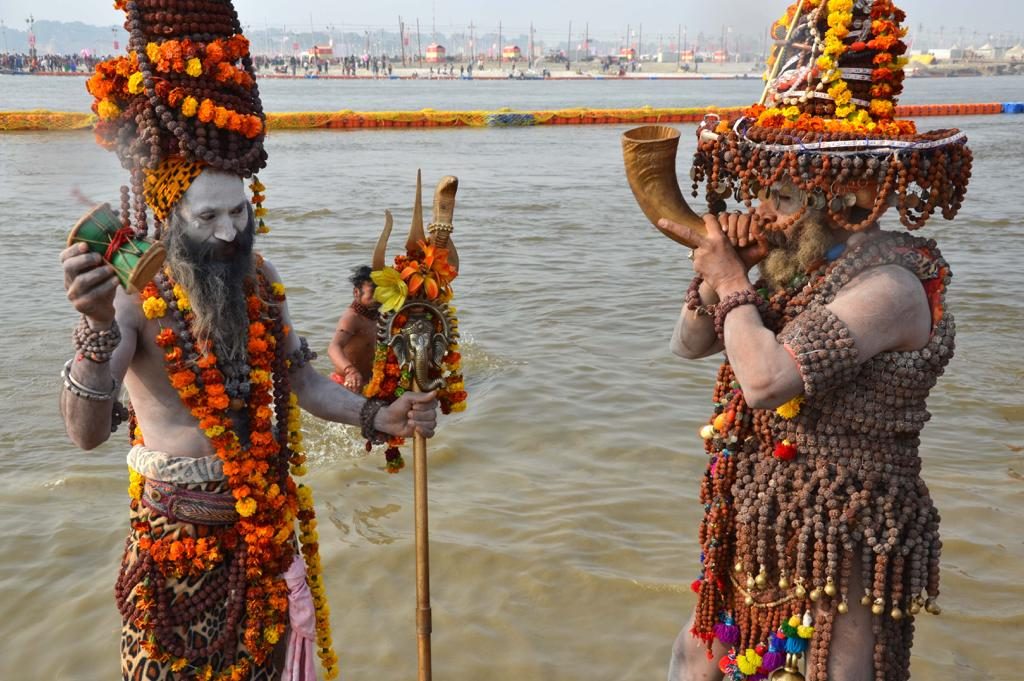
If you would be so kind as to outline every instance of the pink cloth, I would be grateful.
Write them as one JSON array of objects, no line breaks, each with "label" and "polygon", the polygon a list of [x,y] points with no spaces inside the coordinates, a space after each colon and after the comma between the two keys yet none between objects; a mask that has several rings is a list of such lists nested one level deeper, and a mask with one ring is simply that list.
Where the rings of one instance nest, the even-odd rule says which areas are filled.
[{"label": "pink cloth", "polygon": [[289,589],[289,613],[290,633],[285,655],[285,661],[281,681],[316,681],[315,656],[314,645],[316,640],[315,611],[311,592],[306,582],[306,569],[304,561],[300,555],[296,555],[287,571],[283,575]]}]

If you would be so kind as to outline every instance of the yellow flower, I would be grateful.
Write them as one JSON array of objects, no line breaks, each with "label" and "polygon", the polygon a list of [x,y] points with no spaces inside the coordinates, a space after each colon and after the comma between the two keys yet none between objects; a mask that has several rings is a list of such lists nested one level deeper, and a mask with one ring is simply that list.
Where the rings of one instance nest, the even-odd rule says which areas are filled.
[{"label": "yellow flower", "polygon": [[404,304],[408,293],[408,287],[398,271],[390,267],[386,267],[381,270],[372,272],[371,277],[377,288],[374,293],[375,300],[381,303],[381,313],[399,310]]},{"label": "yellow flower", "polygon": [[277,643],[279,639],[279,633],[275,628],[269,627],[264,628],[264,638],[269,644],[273,645]]},{"label": "yellow flower", "polygon": [[160,53],[159,46],[153,42],[149,42],[146,46],[146,53],[149,60],[154,63],[160,61]]},{"label": "yellow flower", "polygon": [[141,496],[145,479],[140,473],[129,467],[129,482],[128,493],[131,498],[137,500],[141,498]]},{"label": "yellow flower", "polygon": [[804,399],[804,395],[798,395],[776,409],[776,413],[780,416],[786,419],[791,419],[798,415]]},{"label": "yellow flower", "polygon": [[190,310],[190,302],[186,292],[179,284],[175,284],[173,288],[173,293],[177,301],[178,307],[182,312]]},{"label": "yellow flower", "polygon": [[791,106],[783,110],[783,114],[786,118],[790,120],[794,120],[798,119],[801,114],[801,112],[799,108],[795,106]]},{"label": "yellow flower", "polygon": [[814,630],[813,626],[808,626],[800,625],[797,629],[798,636],[803,639],[810,639],[813,635]]},{"label": "yellow flower", "polygon": [[[285,296],[286,289],[282,282],[275,282],[271,284],[272,292],[276,295],[281,296]],[[292,403],[297,403],[297,399],[292,392],[292,399],[295,401]]]},{"label": "yellow flower", "polygon": [[197,113],[199,104],[195,98],[191,96],[187,96],[183,101],[181,107],[181,114],[187,117],[192,117]]},{"label": "yellow flower", "polygon": [[142,303],[143,311],[147,319],[153,319],[162,317],[166,314],[167,304],[161,297],[149,297]]},{"label": "yellow flower", "polygon": [[128,85],[129,94],[138,94],[144,91],[143,76],[141,72],[136,72],[129,78]]},{"label": "yellow flower", "polygon": [[114,119],[121,113],[121,109],[109,99],[103,99],[98,103],[97,111],[100,118],[105,119]]},{"label": "yellow flower", "polygon": [[186,74],[194,78],[203,74],[201,61],[197,58],[193,57],[188,60],[186,66]]},{"label": "yellow flower", "polygon": [[171,670],[175,672],[182,671],[188,663],[187,658],[182,657],[175,660],[171,665]]},{"label": "yellow flower", "polygon": [[305,465],[297,465],[291,467],[291,472],[293,476],[301,477],[307,474],[307,469]]},{"label": "yellow flower", "polygon": [[267,213],[267,209],[262,206],[258,206],[254,211],[254,217],[265,217]]},{"label": "yellow flower", "polygon": [[250,378],[253,383],[262,384],[266,383],[270,381],[270,375],[268,371],[260,369],[253,369],[250,374]]},{"label": "yellow flower", "polygon": [[217,425],[209,428],[205,429],[205,433],[208,437],[213,438],[217,437],[223,434],[225,430],[223,426]]},{"label": "yellow flower", "polygon": [[248,517],[254,514],[257,508],[257,502],[251,497],[246,497],[237,501],[235,507],[240,516],[244,517]]}]

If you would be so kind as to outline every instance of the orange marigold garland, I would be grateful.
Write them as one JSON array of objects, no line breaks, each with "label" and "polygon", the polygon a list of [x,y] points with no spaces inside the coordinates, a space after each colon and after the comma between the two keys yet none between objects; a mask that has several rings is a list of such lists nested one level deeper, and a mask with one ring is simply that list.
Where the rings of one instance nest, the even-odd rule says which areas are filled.
[{"label": "orange marigold garland", "polygon": [[[154,540],[145,533],[150,529],[142,523],[134,529],[142,534],[138,548],[163,576],[199,575],[222,563],[225,551],[235,552],[240,579],[245,582],[243,639],[252,660],[244,656],[225,669],[200,668],[187,656],[172,657],[155,636],[155,586],[148,582],[135,588],[136,623],[151,634],[146,644],[150,653],[177,669],[189,668],[197,679],[246,679],[253,664],[262,665],[287,628],[288,588],[281,576],[293,558],[294,521],[299,519],[301,551],[307,565],[307,579],[316,606],[317,646],[328,680],[337,677],[337,658],[332,648],[328,610],[321,576],[312,493],[307,487],[297,487],[291,475],[303,475],[305,458],[297,399],[288,385],[288,363],[282,352],[289,329],[280,325],[278,312],[284,303],[284,286],[268,283],[260,271],[259,284],[248,293],[250,392],[244,406],[250,427],[248,447],[240,441],[228,411],[232,401],[225,391],[224,378],[211,347],[194,341],[188,332],[191,311],[186,293],[164,273],[142,291],[143,306],[150,318],[162,320],[156,343],[164,349],[169,379],[222,460],[228,487],[235,498],[239,522],[194,540]],[[162,321],[172,301],[182,323],[177,330]],[[141,484],[133,471],[131,490],[135,492]],[[193,353],[200,358],[189,366],[183,358]],[[135,443],[142,443],[141,433],[134,423]],[[275,434],[275,422],[286,425],[281,434]]]}]

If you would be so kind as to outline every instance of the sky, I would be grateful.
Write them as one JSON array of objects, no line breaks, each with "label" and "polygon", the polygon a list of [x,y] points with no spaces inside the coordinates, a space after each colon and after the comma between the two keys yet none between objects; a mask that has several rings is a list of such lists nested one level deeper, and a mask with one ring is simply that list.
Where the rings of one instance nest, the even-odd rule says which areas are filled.
[{"label": "sky", "polygon": [[[583,30],[585,22],[589,22],[591,35],[610,39],[642,24],[644,32],[651,35],[661,31],[672,35],[682,23],[692,35],[702,30],[715,34],[725,25],[740,33],[760,35],[785,8],[787,0],[632,0],[628,2],[609,2],[605,0],[517,0],[508,3],[474,0],[389,0],[382,2],[351,3],[334,0],[234,0],[243,24],[261,27],[265,24],[307,31],[311,21],[318,30],[329,25],[347,30],[386,29],[397,31],[398,15],[414,26],[417,16],[425,33],[435,21],[438,32],[462,31],[471,20],[483,32],[494,31],[501,20],[506,31],[526,33],[532,20],[541,37],[566,34],[571,20],[574,34]],[[896,0],[909,15],[909,25],[916,30],[922,23],[927,31],[936,33],[941,25],[949,36],[963,27],[967,32],[1024,34],[1024,3],[1017,0]],[[103,26],[123,23],[123,14],[113,9],[111,0],[0,0],[0,17],[8,27],[25,30],[25,19],[31,14],[37,19],[76,21]]]}]

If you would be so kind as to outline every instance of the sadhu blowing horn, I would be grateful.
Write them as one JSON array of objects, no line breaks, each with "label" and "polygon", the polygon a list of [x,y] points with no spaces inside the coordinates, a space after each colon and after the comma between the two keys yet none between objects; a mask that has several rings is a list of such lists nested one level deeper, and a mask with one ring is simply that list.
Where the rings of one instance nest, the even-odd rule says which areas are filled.
[{"label": "sadhu blowing horn", "polygon": [[666,126],[644,126],[630,130],[623,134],[622,145],[626,176],[635,197],[645,216],[666,236],[693,249],[698,244],[689,243],[658,226],[659,220],[664,219],[686,226],[702,234],[706,231],[704,221],[687,204],[678,185],[676,170],[676,159],[680,135],[677,129]]}]

